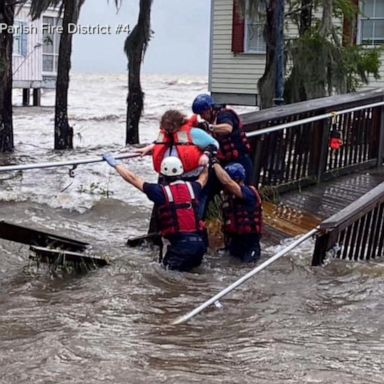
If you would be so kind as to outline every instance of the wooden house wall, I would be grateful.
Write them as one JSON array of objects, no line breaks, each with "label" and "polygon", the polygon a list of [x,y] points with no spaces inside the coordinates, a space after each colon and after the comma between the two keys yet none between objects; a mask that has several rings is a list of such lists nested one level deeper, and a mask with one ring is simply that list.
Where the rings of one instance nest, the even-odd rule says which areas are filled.
[{"label": "wooden house wall", "polygon": [[29,7],[25,6],[16,14],[15,19],[16,23],[18,21],[26,23],[27,26],[35,28],[40,32],[36,33],[35,30],[27,34],[27,45],[26,56],[15,54],[13,56],[13,75],[14,81],[42,81],[42,46],[37,47],[35,46],[42,43],[41,24],[41,19],[32,21],[29,15]]},{"label": "wooden house wall", "polygon": [[[216,96],[220,94],[223,98],[218,101],[225,102],[228,97],[230,104],[233,99],[233,95],[238,95],[241,100],[247,100],[244,96],[249,95],[254,97],[258,94],[257,87],[257,82],[264,72],[265,62],[265,54],[243,53],[236,54],[232,52],[232,26],[233,0],[211,0],[211,37],[209,75],[209,91]],[[384,87],[384,65],[381,65],[380,72],[381,77],[378,81],[371,77],[369,87]],[[286,26],[285,37],[288,38],[297,36],[297,27],[293,24],[289,22]],[[341,20],[337,20],[335,24],[339,23],[341,28]],[[384,59],[384,52],[381,57]]]}]

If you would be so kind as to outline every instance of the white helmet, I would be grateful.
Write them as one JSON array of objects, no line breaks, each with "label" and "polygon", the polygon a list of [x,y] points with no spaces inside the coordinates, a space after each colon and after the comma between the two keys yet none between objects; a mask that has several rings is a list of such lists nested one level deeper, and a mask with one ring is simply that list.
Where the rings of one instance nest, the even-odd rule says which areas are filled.
[{"label": "white helmet", "polygon": [[174,156],[171,156],[167,157],[161,162],[160,173],[165,176],[177,176],[181,175],[185,172],[184,171],[182,163],[179,158],[178,158]]}]

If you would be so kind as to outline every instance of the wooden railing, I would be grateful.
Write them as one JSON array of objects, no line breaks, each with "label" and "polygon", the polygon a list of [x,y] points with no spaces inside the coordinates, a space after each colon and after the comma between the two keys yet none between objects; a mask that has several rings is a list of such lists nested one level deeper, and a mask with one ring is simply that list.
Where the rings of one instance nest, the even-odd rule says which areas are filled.
[{"label": "wooden railing", "polygon": [[[381,165],[384,152],[384,89],[375,90],[346,95],[335,96],[268,109],[256,112],[248,113],[242,115],[244,126],[252,146],[254,166],[253,180],[255,185],[276,187],[279,191],[290,190],[302,186],[320,182],[329,178],[351,172],[357,168],[367,168]],[[329,148],[329,142],[331,130],[336,130],[341,133],[343,144],[339,151]],[[270,132],[265,128],[281,126],[283,128]]]},{"label": "wooden railing", "polygon": [[312,260],[312,265],[321,265],[326,257],[350,260],[369,260],[384,256],[384,183],[382,183],[338,213],[327,219],[319,225],[319,235],[317,238]]}]

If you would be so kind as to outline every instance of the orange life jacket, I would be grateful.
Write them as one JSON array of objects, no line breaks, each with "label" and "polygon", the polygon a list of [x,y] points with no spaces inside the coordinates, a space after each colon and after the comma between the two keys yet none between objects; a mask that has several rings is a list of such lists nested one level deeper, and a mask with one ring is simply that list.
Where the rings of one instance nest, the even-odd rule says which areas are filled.
[{"label": "orange life jacket", "polygon": [[200,232],[204,229],[204,225],[203,221],[199,219],[198,210],[198,203],[193,190],[191,182],[177,181],[168,185],[162,186],[166,201],[163,205],[158,208],[158,223],[161,235],[165,237],[181,233],[193,233]]},{"label": "orange life jacket", "polygon": [[154,168],[156,172],[160,173],[160,166],[165,154],[167,150],[171,150],[175,145],[179,158],[183,164],[184,172],[188,172],[194,170],[199,166],[198,163],[203,151],[193,143],[191,136],[191,129],[197,126],[197,116],[193,115],[178,131],[172,134],[167,133],[165,130],[161,129],[158,137],[155,143],[152,156]]}]

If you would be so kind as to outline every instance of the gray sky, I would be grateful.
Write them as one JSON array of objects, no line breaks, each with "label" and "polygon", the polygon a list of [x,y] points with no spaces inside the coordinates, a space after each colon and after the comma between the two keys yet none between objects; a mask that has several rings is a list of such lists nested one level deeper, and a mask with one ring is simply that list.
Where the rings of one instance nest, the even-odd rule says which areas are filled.
[{"label": "gray sky", "polygon": [[[151,19],[151,26],[154,34],[147,51],[144,61],[143,72],[157,74],[207,74],[208,68],[210,0],[153,0]],[[113,0],[96,0],[86,0],[81,12],[79,24],[87,26],[111,26],[111,33],[106,35],[75,33],[73,51],[73,69],[77,72],[101,72],[105,73],[126,72],[127,62],[123,47],[126,34],[117,34],[116,29],[119,24],[128,25],[132,29],[137,22],[139,0],[123,0],[123,5],[117,14]]]}]

